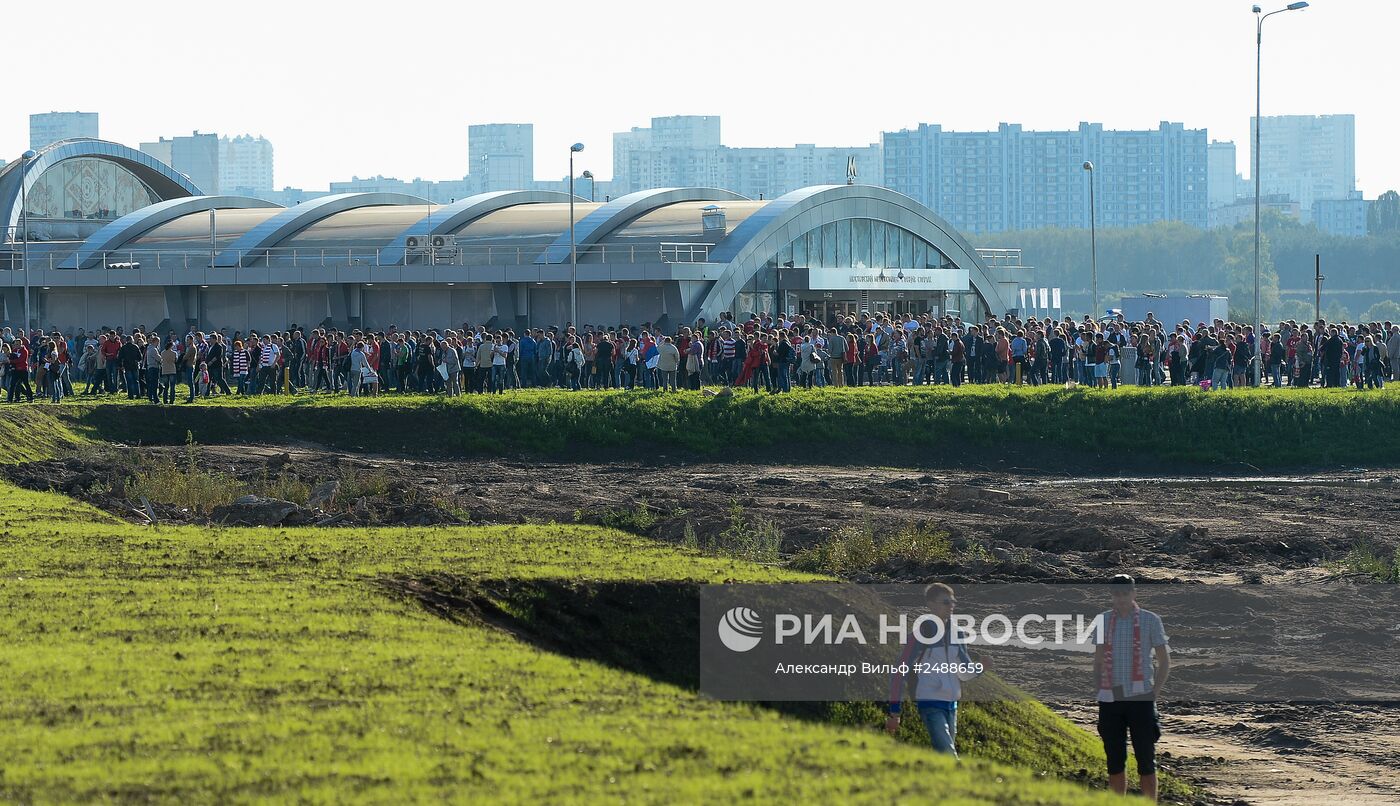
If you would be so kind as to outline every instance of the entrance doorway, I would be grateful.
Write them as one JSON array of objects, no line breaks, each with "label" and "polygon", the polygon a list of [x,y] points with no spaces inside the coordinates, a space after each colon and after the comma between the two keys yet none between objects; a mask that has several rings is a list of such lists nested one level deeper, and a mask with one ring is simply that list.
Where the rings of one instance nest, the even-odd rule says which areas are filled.
[{"label": "entrance doorway", "polygon": [[825,324],[829,324],[845,316],[858,317],[862,311],[872,314],[883,314],[896,318],[909,314],[916,317],[930,309],[930,301],[926,299],[906,299],[870,298],[864,301],[853,298],[846,299],[805,299],[800,302],[800,312],[808,318]]}]

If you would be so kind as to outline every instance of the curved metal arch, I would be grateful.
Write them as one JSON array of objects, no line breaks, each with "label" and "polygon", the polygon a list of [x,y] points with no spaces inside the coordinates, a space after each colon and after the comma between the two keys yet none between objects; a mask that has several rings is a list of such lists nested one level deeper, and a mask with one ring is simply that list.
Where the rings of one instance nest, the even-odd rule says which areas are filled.
[{"label": "curved metal arch", "polygon": [[385,192],[356,192],[336,194],[307,201],[286,209],[254,227],[216,255],[214,262],[215,267],[236,267],[260,259],[279,243],[326,218],[341,212],[365,207],[399,205],[429,205],[426,199],[408,194]]},{"label": "curved metal arch", "polygon": [[825,221],[849,218],[873,218],[891,221],[902,218],[911,223],[908,229],[936,247],[958,267],[967,269],[972,287],[982,298],[990,311],[1009,309],[1000,289],[973,247],[957,230],[926,207],[909,197],[885,188],[868,185],[826,185],[799,189],[780,197],[746,219],[710,252],[710,262],[728,264],[700,302],[693,305],[686,315],[687,322],[702,316],[711,321],[718,318],[718,312],[729,309],[729,303],[766,263],[768,259],[795,238],[813,227],[804,225],[804,221],[818,226]]},{"label": "curved metal arch", "polygon": [[[747,197],[727,190],[711,188],[689,187],[685,188],[665,188],[640,191],[625,195],[604,204],[575,224],[575,246],[581,248],[593,244],[623,225],[659,208],[677,203],[695,201],[748,201]],[[570,251],[568,233],[562,235],[536,258],[536,264],[561,263],[569,259]]]},{"label": "curved metal arch", "polygon": [[458,229],[476,219],[495,211],[518,205],[569,201],[569,193],[552,191],[497,191],[477,194],[439,208],[407,228],[380,252],[380,263],[394,265],[403,262],[407,239],[414,235],[432,235],[448,233]]},{"label": "curved metal arch", "polygon": [[84,157],[101,159],[113,162],[132,172],[163,200],[203,194],[187,177],[147,154],[114,142],[85,138],[59,141],[39,150],[34,158],[24,167],[22,176],[17,159],[14,169],[0,173],[0,225],[13,232],[19,223],[20,213],[21,185],[26,193],[42,174],[65,160]]},{"label": "curved metal arch", "polygon": [[223,209],[279,208],[283,205],[255,198],[238,196],[193,196],[159,202],[137,210],[106,225],[85,240],[72,255],[59,264],[59,268],[72,269],[85,269],[97,263],[104,253],[113,251],[160,226],[190,214]]}]

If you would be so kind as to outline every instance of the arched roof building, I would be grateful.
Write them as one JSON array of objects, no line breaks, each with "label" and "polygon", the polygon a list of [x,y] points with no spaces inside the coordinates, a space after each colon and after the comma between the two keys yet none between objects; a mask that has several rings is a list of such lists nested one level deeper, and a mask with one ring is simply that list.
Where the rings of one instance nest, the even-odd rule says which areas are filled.
[{"label": "arched roof building", "polygon": [[[289,208],[246,197],[204,196],[186,178],[142,153],[102,140],[73,140],[49,146],[22,168],[17,160],[0,171],[0,220],[10,222],[0,248],[1,281],[7,322],[16,323],[25,243],[35,324],[64,328],[110,325],[247,329],[305,325],[435,327],[474,323],[561,325],[570,320],[570,281],[576,264],[579,324],[680,323],[787,308],[822,318],[869,309],[894,313],[956,310],[968,318],[1006,311],[1019,278],[1000,267],[989,267],[959,233],[919,202],[884,188],[862,185],[810,186],[771,200],[753,200],[713,187],[646,190],[599,203],[573,199],[575,261],[570,255],[568,195],[543,191],[486,192],[444,206],[394,193],[346,193],[323,197]],[[21,182],[30,224],[21,233]]]}]

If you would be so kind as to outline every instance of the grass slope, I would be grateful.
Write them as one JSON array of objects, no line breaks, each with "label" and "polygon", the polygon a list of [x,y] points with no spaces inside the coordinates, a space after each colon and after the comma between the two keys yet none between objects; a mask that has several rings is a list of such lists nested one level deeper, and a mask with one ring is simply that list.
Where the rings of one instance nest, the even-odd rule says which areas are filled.
[{"label": "grass slope", "polygon": [[0,800],[25,802],[122,801],[344,801],[577,802],[605,798],[647,801],[794,800],[808,797],[885,803],[903,800],[1004,803],[1118,802],[1109,795],[973,758],[960,765],[871,731],[796,720],[753,706],[708,701],[691,691],[596,663],[546,652],[494,628],[448,621],[381,592],[370,582],[388,573],[449,573],[473,577],[602,580],[799,581],[802,575],[688,553],[613,531],[575,526],[348,530],[216,530],[132,527],[63,497],[0,486],[0,701]]},{"label": "grass slope", "polygon": [[53,410],[76,431],[91,437],[152,444],[180,443],[190,432],[202,444],[306,440],[340,448],[409,453],[573,455],[584,457],[654,455],[668,452],[695,457],[776,456],[826,459],[882,457],[926,463],[999,459],[1061,463],[1089,460],[1098,464],[1155,462],[1224,467],[1284,468],[1393,463],[1400,454],[1400,390],[1242,390],[1208,395],[1194,388],[1108,390],[966,386],[959,389],[826,389],[770,397],[742,391],[732,399],[708,399],[696,393],[519,391],[506,395],[455,398],[224,398],[189,406],[151,407],[145,404],[72,404]]}]

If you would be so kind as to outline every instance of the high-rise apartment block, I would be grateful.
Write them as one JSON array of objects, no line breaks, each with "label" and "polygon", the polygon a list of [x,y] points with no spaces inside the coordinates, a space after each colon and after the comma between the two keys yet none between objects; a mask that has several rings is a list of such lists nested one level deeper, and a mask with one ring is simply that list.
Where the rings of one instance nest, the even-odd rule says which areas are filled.
[{"label": "high-rise apartment block", "polygon": [[959,229],[972,232],[996,232],[1042,228],[1087,228],[1090,224],[1088,173],[1082,163],[1093,162],[1098,226],[1127,227],[1174,219],[1205,228],[1207,221],[1207,141],[1204,129],[1187,129],[1180,123],[1162,122],[1157,129],[1132,131],[1105,130],[1101,124],[1083,123],[1072,131],[1027,131],[1017,124],[1001,124],[995,132],[948,132],[938,125],[921,124],[917,129],[883,133],[884,185],[925,203]]},{"label": "high-rise apartment block", "polygon": [[[1298,204],[1305,221],[1311,219],[1313,202],[1320,200],[1347,200],[1355,189],[1355,119],[1353,114],[1311,116],[1305,115],[1265,116],[1259,139],[1260,181],[1263,195],[1286,195]],[[1253,172],[1254,148],[1257,119],[1251,117],[1251,176]]]},{"label": "high-rise apartment block", "polygon": [[36,150],[62,140],[77,138],[99,138],[99,113],[80,112],[49,112],[29,115],[30,131],[30,148]]}]

